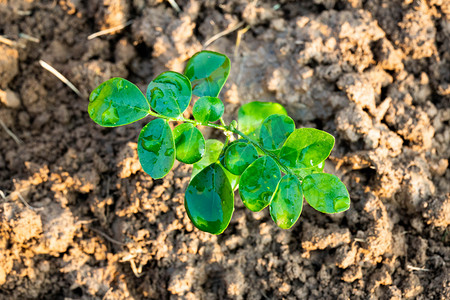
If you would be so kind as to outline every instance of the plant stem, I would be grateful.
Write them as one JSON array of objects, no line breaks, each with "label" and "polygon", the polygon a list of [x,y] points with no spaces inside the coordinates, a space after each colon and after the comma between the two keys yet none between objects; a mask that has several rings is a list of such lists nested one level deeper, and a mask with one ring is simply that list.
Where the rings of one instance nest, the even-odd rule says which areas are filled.
[{"label": "plant stem", "polygon": [[263,152],[268,156],[272,158],[276,163],[284,169],[285,173],[291,175],[295,176],[275,155],[267,150],[262,146],[258,143],[237,129],[232,126],[227,126],[222,118],[219,119],[222,125],[216,124],[209,122],[203,123],[199,122],[189,119],[187,119],[180,115],[180,116],[175,118],[171,117],[164,116],[152,111],[148,111],[149,115],[160,118],[164,119],[170,122],[173,121],[179,121],[183,122],[190,123],[196,126],[201,125],[210,127],[224,131],[227,138],[227,143],[233,134],[233,133],[238,135],[245,139]]},{"label": "plant stem", "polygon": [[149,115],[159,118],[161,118],[166,120],[170,122],[177,121],[179,121],[194,124],[192,125],[198,126],[198,125],[211,127],[217,129],[219,129],[226,132],[231,132],[227,126],[223,125],[215,124],[210,122],[204,123],[198,122],[194,120],[184,118],[183,116],[175,117],[177,118],[164,116],[152,111],[148,111]]},{"label": "plant stem", "polygon": [[249,137],[237,129],[233,127],[232,131],[243,138],[247,140],[251,143],[256,147],[258,148],[268,156],[272,158],[275,162],[283,168],[286,173],[287,174],[295,176],[275,155],[267,150],[262,146],[258,143],[254,141]]}]

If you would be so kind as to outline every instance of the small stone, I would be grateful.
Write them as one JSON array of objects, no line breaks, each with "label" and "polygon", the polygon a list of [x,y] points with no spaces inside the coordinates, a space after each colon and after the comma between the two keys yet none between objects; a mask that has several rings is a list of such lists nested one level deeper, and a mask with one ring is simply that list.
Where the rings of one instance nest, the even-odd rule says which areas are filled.
[{"label": "small stone", "polygon": [[0,90],[0,102],[4,104],[6,107],[11,108],[19,108],[21,105],[20,99],[16,93],[8,89],[6,91]]}]

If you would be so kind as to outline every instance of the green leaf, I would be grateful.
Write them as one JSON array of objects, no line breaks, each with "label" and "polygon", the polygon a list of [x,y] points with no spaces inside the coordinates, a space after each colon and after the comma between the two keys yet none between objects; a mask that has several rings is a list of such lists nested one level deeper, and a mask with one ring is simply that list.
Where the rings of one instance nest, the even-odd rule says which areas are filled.
[{"label": "green leaf", "polygon": [[323,131],[311,128],[301,128],[295,130],[286,141],[282,148],[279,156],[281,162],[290,168],[299,169],[306,168],[310,168],[318,165],[322,162],[329,156],[334,145],[335,140],[333,136]]},{"label": "green leaf", "polygon": [[350,197],[345,185],[341,182],[339,178],[334,175],[325,173],[321,173],[317,174],[312,174],[305,177],[302,183],[302,187],[306,201],[315,209],[323,213],[335,213],[342,212],[348,209],[350,205]]},{"label": "green leaf", "polygon": [[191,179],[195,177],[196,173],[197,174],[206,167],[213,163],[218,161],[223,148],[223,143],[217,140],[213,139],[208,139],[205,143],[205,152],[201,160],[193,164]]},{"label": "green leaf", "polygon": [[234,209],[234,194],[229,181],[223,169],[218,163],[213,163],[204,169],[193,178],[188,187],[185,194],[185,206],[188,216],[196,227],[200,230],[214,234],[220,234],[226,229],[231,219]]},{"label": "green leaf", "polygon": [[90,95],[89,100],[88,111],[91,118],[95,123],[105,127],[113,127],[126,125],[139,120],[145,117],[149,114],[150,107],[145,97],[136,85],[122,78],[113,78],[105,82],[104,82],[94,89]]},{"label": "green leaf", "polygon": [[152,81],[148,86],[146,95],[150,102],[151,108],[160,114],[169,117],[177,117],[183,113],[189,105],[192,96],[191,85],[188,79],[183,75],[173,71],[169,71],[161,74]]},{"label": "green leaf", "polygon": [[293,175],[285,175],[279,182],[269,207],[271,217],[278,226],[283,229],[289,229],[295,224],[301,214],[303,203],[303,194],[300,181]]},{"label": "green leaf", "polygon": [[265,119],[271,115],[276,114],[281,114],[287,116],[287,112],[283,106],[277,103],[269,102],[260,102],[256,101],[245,104],[239,109],[238,114],[238,120],[239,130],[248,135],[255,133],[257,137],[259,128]]},{"label": "green leaf", "polygon": [[231,144],[226,150],[224,160],[226,169],[230,171],[233,175],[241,175],[250,164],[258,158],[258,154],[256,148],[252,144],[241,142]]},{"label": "green leaf", "polygon": [[230,171],[226,169],[225,164],[225,153],[223,150],[219,158],[220,165],[222,166],[226,174],[230,181],[230,183],[233,188],[233,190],[235,190],[237,189],[239,185],[240,177],[239,175],[235,175],[230,172]]},{"label": "green leaf", "polygon": [[202,134],[193,124],[189,123],[184,123],[174,128],[174,131],[173,131],[176,149],[176,158],[180,161],[187,164],[192,164],[200,161],[203,156],[205,152],[205,140]]},{"label": "green leaf", "polygon": [[321,162],[320,164],[314,167],[308,168],[299,169],[291,168],[290,169],[293,173],[303,179],[305,177],[310,174],[323,173],[324,165],[325,167],[325,162]]},{"label": "green leaf", "polygon": [[285,115],[279,114],[275,114],[266,118],[262,124],[259,133],[259,141],[262,146],[268,150],[276,150],[282,147],[283,144],[289,136],[295,129],[295,124],[293,120],[289,117]]},{"label": "green leaf", "polygon": [[144,171],[155,179],[163,178],[171,169],[175,160],[175,146],[172,131],[167,121],[160,119],[155,119],[146,125],[142,130],[139,136],[137,149],[140,162]]},{"label": "green leaf", "polygon": [[209,51],[201,51],[192,56],[187,63],[184,73],[191,82],[193,94],[194,94],[200,97],[205,96],[217,97],[228,77],[230,70],[230,59],[225,55],[220,53]]},{"label": "green leaf", "polygon": [[239,191],[242,201],[246,207],[255,212],[260,211],[270,204],[271,198],[276,189],[278,183],[281,177],[281,173],[279,168],[275,161],[270,156],[263,156],[254,161],[244,172],[241,177]]},{"label": "green leaf", "polygon": [[223,147],[223,143],[217,140],[213,139],[207,139],[206,142],[206,150],[204,155],[201,160],[194,164],[192,169],[191,180],[202,170],[206,167],[210,165],[211,163],[218,162],[222,168],[223,168],[228,178],[234,191],[238,186],[239,180],[239,176],[234,175],[224,168],[221,162],[219,162],[220,156],[223,152],[222,153]]},{"label": "green leaf", "polygon": [[209,122],[214,122],[218,120],[223,115],[224,111],[224,105],[220,99],[215,97],[204,96],[198,99],[193,108],[193,114],[194,118],[200,122],[204,123]]}]

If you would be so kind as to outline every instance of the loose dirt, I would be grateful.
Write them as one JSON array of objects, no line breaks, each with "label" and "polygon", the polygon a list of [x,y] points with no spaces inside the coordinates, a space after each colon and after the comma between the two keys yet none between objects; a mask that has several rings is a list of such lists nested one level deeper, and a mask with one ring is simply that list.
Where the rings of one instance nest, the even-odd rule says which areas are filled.
[{"label": "loose dirt", "polygon": [[[0,35],[5,38],[0,44],[0,299],[410,299],[450,299],[450,171],[448,167],[450,147],[450,1],[441,0],[363,0],[266,1],[176,0],[182,11],[178,14],[167,0],[15,1],[0,0]],[[333,216],[320,214],[305,204],[301,218],[291,230],[278,229],[267,212],[251,213],[236,196],[236,209],[229,227],[220,237],[195,230],[187,216],[182,202],[192,166],[179,164],[162,180],[153,180],[141,170],[136,153],[136,138],[148,119],[120,128],[101,128],[89,119],[87,108],[89,92],[104,80],[117,76],[132,80],[142,89],[163,70],[182,71],[186,60],[214,35],[243,21],[248,28],[237,49],[237,31],[215,41],[208,49],[226,53],[232,60],[232,73],[220,97],[226,102],[226,122],[236,118],[239,106],[250,101],[275,101],[284,105],[299,127],[314,127],[333,133],[337,142],[326,170],[339,176],[349,189],[353,204],[347,212]],[[80,89],[81,98],[39,64],[39,59],[51,64]],[[133,23],[119,31],[89,40],[89,34],[123,24],[129,20]],[[204,130],[206,137],[218,137],[217,132]]]}]

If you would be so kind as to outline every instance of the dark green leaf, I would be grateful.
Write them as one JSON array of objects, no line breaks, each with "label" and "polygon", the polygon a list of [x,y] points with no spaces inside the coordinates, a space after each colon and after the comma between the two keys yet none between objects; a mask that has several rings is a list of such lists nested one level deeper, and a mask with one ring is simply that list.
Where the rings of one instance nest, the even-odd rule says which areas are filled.
[{"label": "dark green leaf", "polygon": [[266,118],[262,124],[259,133],[259,141],[262,146],[268,150],[275,150],[281,148],[283,144],[289,136],[295,129],[295,124],[293,120],[289,117],[285,115],[279,114],[275,114]]},{"label": "dark green leaf", "polygon": [[233,175],[241,175],[250,164],[258,158],[258,154],[256,149],[253,145],[248,143],[238,142],[239,143],[234,143],[227,148],[225,154],[224,160],[226,169],[230,171]]},{"label": "dark green leaf", "polygon": [[193,178],[188,187],[185,194],[185,206],[188,216],[196,227],[200,230],[214,234],[220,234],[226,229],[231,219],[234,209],[234,194],[229,181],[222,167],[218,163],[213,163],[204,169]]},{"label": "dark green leaf", "polygon": [[200,97],[205,96],[217,97],[228,77],[230,70],[230,61],[228,57],[223,54],[210,51],[201,51],[192,56],[187,63],[184,73],[191,82],[193,94],[194,94]]},{"label": "dark green leaf", "polygon": [[[218,162],[219,158],[222,153],[223,147],[223,143],[217,140],[213,139],[208,139],[210,140],[206,140],[206,150],[204,155],[201,160],[194,164],[192,171],[191,179],[202,170],[206,167],[210,165],[211,163]],[[219,163],[224,170],[228,178],[234,191],[237,187],[239,182],[239,176],[234,175],[224,168],[223,167],[222,163]]]},{"label": "dark green leaf", "polygon": [[176,72],[169,71],[161,74],[157,77],[148,85],[147,92],[147,97],[153,110],[162,115],[169,117],[177,117],[183,113],[189,105],[192,96],[191,85],[188,79],[183,75]]},{"label": "dark green leaf", "polygon": [[302,187],[306,201],[315,209],[324,213],[335,213],[342,212],[348,209],[350,205],[350,199],[349,194],[344,184],[340,180],[339,178],[334,175],[325,173],[320,173],[318,174],[313,174],[306,176],[303,180]]},{"label": "dark green leaf", "polygon": [[301,178],[303,178],[307,176],[308,175],[318,173],[323,173],[324,165],[325,167],[325,162],[323,162],[318,165],[314,167],[309,168],[305,168],[301,169],[290,168],[293,173]]},{"label": "dark green leaf", "polygon": [[205,152],[205,142],[204,138],[202,134],[193,124],[189,123],[184,123],[174,128],[174,131],[173,131],[176,149],[176,158],[180,161],[187,164],[192,164],[200,161]]},{"label": "dark green leaf", "polygon": [[171,169],[175,160],[175,146],[172,131],[167,121],[160,119],[155,119],[146,125],[142,130],[139,136],[138,143],[138,152],[139,160],[142,166],[143,170],[153,178],[158,179],[164,177]]},{"label": "dark green leaf", "polygon": [[311,128],[301,128],[295,130],[286,141],[281,150],[280,155],[280,161],[287,166],[294,169],[305,168],[310,168],[316,166],[325,160],[329,156],[334,145],[335,140],[333,136],[323,131]]},{"label": "dark green leaf", "polygon": [[269,205],[273,194],[281,177],[281,173],[279,168],[275,161],[270,156],[263,156],[254,161],[244,172],[241,177],[239,191],[241,198],[246,207],[255,212],[259,211]]},{"label": "dark green leaf", "polygon": [[224,106],[222,102],[219,98],[213,97],[205,96],[198,99],[193,108],[193,114],[194,118],[200,122],[204,123],[209,122],[214,122],[218,120],[223,115],[224,111]]},{"label": "dark green leaf", "polygon": [[89,114],[92,120],[98,124],[105,127],[113,127],[125,125],[140,120],[148,115],[150,108],[148,103],[145,97],[136,85],[122,78],[113,78],[96,87],[90,95],[88,109]]},{"label": "dark green leaf", "polygon": [[279,182],[269,207],[270,213],[273,220],[281,229],[290,229],[296,222],[301,214],[303,203],[303,194],[300,181],[293,175],[285,175]]},{"label": "dark green leaf", "polygon": [[244,105],[239,109],[238,116],[238,122],[239,130],[248,135],[254,133],[257,137],[259,128],[265,119],[271,115],[278,114],[287,115],[285,108],[281,105],[277,103],[267,102],[262,102],[254,101],[256,102],[251,102]]}]

